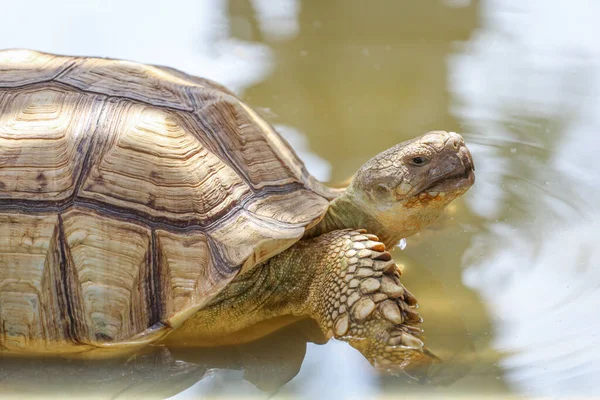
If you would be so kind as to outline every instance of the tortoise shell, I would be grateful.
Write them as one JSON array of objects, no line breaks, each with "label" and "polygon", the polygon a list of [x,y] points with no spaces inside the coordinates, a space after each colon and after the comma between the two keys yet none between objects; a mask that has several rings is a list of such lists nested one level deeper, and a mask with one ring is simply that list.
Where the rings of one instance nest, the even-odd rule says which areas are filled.
[{"label": "tortoise shell", "polygon": [[167,68],[109,59],[65,57],[24,50],[0,51],[0,352],[79,352],[101,347],[138,344],[153,341],[184,322],[237,275],[289,247],[324,216],[329,202],[327,189],[311,177],[292,149],[259,115],[229,91],[216,83]]}]

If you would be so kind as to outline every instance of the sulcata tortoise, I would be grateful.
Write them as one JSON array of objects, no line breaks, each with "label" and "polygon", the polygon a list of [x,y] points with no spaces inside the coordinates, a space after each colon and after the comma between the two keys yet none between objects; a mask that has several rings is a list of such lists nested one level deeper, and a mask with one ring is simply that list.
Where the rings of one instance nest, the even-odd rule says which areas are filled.
[{"label": "sulcata tortoise", "polygon": [[374,365],[388,368],[431,355],[418,337],[421,332],[415,298],[399,281],[400,272],[386,249],[431,224],[451,201],[464,193],[474,182],[473,160],[460,134],[437,131],[396,145],[365,163],[345,189],[330,189],[313,178],[288,144],[252,109],[223,86],[170,68],[100,58],[66,57],[25,50],[0,51],[0,354],[82,356],[102,357],[134,350],[151,343],[187,346],[209,346],[253,340],[301,318],[313,317],[327,338],[334,337],[349,342]]}]

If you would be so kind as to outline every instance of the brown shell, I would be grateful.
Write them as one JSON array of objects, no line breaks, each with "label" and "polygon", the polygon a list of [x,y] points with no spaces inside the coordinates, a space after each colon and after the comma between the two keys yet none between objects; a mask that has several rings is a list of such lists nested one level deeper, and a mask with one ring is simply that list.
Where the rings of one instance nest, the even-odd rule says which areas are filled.
[{"label": "brown shell", "polygon": [[182,323],[228,283],[236,275],[292,245],[323,216],[328,204],[326,189],[317,184],[288,145],[255,112],[220,85],[172,69],[107,59],[62,57],[25,50],[0,51],[0,352],[78,352],[99,347],[127,346],[155,340]]}]

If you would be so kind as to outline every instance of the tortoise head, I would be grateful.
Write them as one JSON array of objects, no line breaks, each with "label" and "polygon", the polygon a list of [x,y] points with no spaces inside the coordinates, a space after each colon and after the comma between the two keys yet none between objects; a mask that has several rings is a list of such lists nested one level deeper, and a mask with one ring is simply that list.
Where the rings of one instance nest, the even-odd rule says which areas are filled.
[{"label": "tortoise head", "polygon": [[434,131],[422,136],[399,144],[381,153],[370,160],[357,172],[346,192],[346,196],[353,204],[377,223],[386,232],[374,232],[389,243],[414,234],[433,222],[450,202],[466,192],[474,182],[474,163],[461,135],[452,132]]}]

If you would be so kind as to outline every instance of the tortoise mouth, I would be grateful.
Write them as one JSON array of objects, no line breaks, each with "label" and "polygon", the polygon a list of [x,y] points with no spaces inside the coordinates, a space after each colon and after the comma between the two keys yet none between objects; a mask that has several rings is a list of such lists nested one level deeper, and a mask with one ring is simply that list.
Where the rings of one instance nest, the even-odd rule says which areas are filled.
[{"label": "tortoise mouth", "polygon": [[469,169],[443,177],[433,182],[421,190],[418,194],[426,192],[452,192],[460,190],[466,190],[474,184],[475,179],[475,175],[473,170],[469,168]]},{"label": "tortoise mouth", "polygon": [[459,151],[458,156],[461,162],[462,168],[458,168],[451,172],[438,178],[427,185],[416,193],[417,196],[422,193],[431,192],[443,192],[450,193],[459,191],[464,192],[474,184],[475,180],[475,167],[470,152],[464,147]]}]

